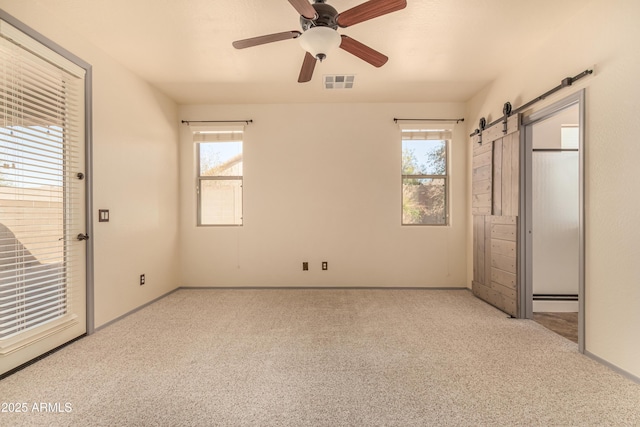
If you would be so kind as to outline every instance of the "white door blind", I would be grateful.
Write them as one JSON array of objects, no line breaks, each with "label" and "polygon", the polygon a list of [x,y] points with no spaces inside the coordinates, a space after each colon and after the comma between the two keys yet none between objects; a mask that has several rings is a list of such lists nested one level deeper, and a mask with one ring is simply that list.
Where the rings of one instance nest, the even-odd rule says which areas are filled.
[{"label": "white door blind", "polygon": [[[75,68],[72,74],[62,68],[65,63],[54,63],[36,52],[26,50],[16,43],[25,44],[2,32],[0,39],[0,350],[21,335],[74,315],[74,306],[84,304],[80,297],[83,293],[75,287],[84,285],[84,278],[77,277],[84,274],[84,251],[78,244],[78,221],[83,219],[84,201],[84,184],[77,176],[84,160],[81,149],[84,144],[83,115],[84,83]],[[10,28],[3,23],[3,30]]]}]

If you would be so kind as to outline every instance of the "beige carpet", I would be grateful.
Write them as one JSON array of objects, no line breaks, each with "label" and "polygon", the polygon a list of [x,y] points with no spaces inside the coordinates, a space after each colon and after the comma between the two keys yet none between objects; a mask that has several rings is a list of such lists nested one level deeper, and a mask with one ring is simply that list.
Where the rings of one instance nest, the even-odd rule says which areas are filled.
[{"label": "beige carpet", "polygon": [[[39,425],[110,426],[337,426],[512,425],[604,426],[640,425],[640,386],[578,353],[576,345],[532,321],[512,319],[473,297],[468,291],[408,290],[180,290],[146,308],[66,348],[0,382],[1,402],[26,402],[31,410],[23,414],[0,413],[1,426]],[[33,403],[58,403],[59,413],[33,413]]]}]

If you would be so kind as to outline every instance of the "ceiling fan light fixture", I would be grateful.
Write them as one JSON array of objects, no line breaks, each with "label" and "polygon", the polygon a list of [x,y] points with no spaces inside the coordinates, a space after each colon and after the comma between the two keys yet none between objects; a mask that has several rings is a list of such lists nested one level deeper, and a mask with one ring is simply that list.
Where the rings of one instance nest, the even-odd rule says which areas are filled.
[{"label": "ceiling fan light fixture", "polygon": [[342,40],[340,35],[332,28],[324,26],[318,26],[307,29],[303,34],[298,37],[299,43],[304,50],[310,53],[313,57],[322,61],[330,51],[340,46]]}]

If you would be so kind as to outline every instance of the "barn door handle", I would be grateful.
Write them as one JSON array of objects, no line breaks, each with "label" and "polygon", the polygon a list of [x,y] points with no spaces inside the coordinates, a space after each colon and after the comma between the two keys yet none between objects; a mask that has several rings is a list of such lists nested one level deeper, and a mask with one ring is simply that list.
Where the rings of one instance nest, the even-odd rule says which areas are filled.
[{"label": "barn door handle", "polygon": [[77,239],[80,241],[87,240],[89,239],[89,236],[87,234],[83,234],[81,233],[77,235]]}]

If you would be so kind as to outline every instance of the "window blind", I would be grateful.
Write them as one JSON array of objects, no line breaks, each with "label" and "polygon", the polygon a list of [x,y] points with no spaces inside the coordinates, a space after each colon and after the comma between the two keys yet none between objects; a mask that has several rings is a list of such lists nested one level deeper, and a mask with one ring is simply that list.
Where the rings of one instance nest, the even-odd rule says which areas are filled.
[{"label": "window blind", "polygon": [[452,132],[449,130],[402,130],[402,140],[450,140],[452,137]]},{"label": "window blind", "polygon": [[193,142],[220,142],[243,141],[243,131],[237,132],[194,132],[193,137]]},{"label": "window blind", "polygon": [[402,140],[452,140],[452,133],[453,123],[439,123],[429,122],[427,123],[415,122],[410,124],[400,123],[398,125],[402,133]]},{"label": "window blind", "polygon": [[223,125],[211,125],[207,126],[191,126],[191,130],[193,134],[193,140],[195,143],[204,142],[223,142],[242,141],[243,139],[244,126],[242,125],[237,126]]},{"label": "window blind", "polygon": [[0,21],[0,350],[26,333],[58,319],[72,316],[76,305],[85,303],[76,296],[78,286],[84,286],[84,254],[77,242],[78,221],[84,221],[84,186],[76,174],[83,169],[84,123],[84,71],[30,38],[4,21]]}]

